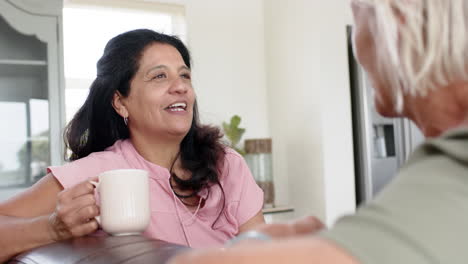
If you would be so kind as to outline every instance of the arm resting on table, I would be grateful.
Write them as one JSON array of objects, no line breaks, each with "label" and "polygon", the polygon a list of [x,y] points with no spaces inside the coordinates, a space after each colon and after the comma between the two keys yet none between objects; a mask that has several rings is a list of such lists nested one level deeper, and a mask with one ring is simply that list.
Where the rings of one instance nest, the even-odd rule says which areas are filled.
[{"label": "arm resting on table", "polygon": [[26,250],[50,243],[54,242],[50,233],[50,228],[48,223],[50,214],[54,211],[57,195],[62,189],[61,185],[53,176],[49,174],[27,190],[7,201],[0,203],[0,262],[4,262],[13,256]]}]

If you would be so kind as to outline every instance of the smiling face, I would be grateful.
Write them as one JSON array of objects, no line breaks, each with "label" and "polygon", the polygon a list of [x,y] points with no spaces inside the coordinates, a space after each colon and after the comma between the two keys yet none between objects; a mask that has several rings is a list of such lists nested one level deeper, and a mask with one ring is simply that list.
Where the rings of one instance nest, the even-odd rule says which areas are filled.
[{"label": "smiling face", "polygon": [[131,136],[155,137],[174,137],[183,138],[188,132],[192,124],[195,96],[191,82],[191,73],[177,49],[172,46],[167,44],[155,43],[146,47],[139,61],[139,68],[130,83],[130,91],[128,97],[123,97],[119,94],[114,95],[114,107],[119,114],[123,117],[128,117],[128,124]]}]

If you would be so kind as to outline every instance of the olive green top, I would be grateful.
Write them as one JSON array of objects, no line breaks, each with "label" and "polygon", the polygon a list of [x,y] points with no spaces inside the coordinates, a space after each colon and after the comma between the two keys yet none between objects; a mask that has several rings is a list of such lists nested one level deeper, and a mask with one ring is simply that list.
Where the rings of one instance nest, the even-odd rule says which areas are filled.
[{"label": "olive green top", "polygon": [[371,202],[359,209],[355,215],[342,217],[331,230],[323,232],[318,236],[327,238],[344,249],[363,264],[425,264],[429,263],[448,264],[468,263],[468,129],[459,129],[450,132],[439,138],[428,140],[413,153],[406,164],[392,182]]}]

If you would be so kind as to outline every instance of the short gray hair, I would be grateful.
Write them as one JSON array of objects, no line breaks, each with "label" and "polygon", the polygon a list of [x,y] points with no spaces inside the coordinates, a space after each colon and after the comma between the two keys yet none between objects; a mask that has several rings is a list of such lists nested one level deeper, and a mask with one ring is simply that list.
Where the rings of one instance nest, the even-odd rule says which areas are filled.
[{"label": "short gray hair", "polygon": [[367,4],[374,7],[376,17],[374,35],[376,42],[377,58],[379,70],[391,83],[396,101],[396,111],[402,111],[402,94],[407,93],[413,96],[425,96],[429,90],[449,84],[453,82],[467,80],[468,44],[468,0],[357,0],[357,2]]}]

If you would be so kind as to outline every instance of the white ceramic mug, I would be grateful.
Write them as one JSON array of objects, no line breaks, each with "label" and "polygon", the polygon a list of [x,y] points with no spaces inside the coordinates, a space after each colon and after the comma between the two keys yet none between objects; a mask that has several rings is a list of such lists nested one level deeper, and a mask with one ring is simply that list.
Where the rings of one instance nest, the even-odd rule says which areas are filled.
[{"label": "white ceramic mug", "polygon": [[100,198],[100,215],[96,219],[104,231],[112,235],[132,235],[142,233],[147,227],[150,221],[149,185],[148,172],[144,170],[132,169],[120,169],[103,172],[99,176],[99,182],[90,182],[95,185]]}]

